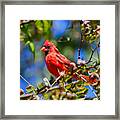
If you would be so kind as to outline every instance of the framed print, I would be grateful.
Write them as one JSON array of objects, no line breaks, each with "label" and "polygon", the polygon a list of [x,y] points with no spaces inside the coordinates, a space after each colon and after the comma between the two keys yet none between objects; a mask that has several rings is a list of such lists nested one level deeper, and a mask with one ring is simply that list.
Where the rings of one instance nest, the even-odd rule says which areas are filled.
[{"label": "framed print", "polygon": [[6,118],[11,119],[56,119],[60,118],[67,119],[119,119],[119,79],[119,8],[120,6],[118,1],[80,1],[73,1],[18,1],[14,2],[3,1],[1,4],[2,9],[1,16],[1,56],[1,118],[6,119]]}]

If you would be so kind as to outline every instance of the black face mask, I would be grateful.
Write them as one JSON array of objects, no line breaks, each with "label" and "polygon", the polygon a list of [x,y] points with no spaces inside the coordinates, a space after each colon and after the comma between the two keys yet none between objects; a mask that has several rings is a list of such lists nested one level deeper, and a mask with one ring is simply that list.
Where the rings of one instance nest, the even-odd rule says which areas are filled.
[{"label": "black face mask", "polygon": [[47,50],[45,52],[45,57],[49,52],[50,46],[44,46]]},{"label": "black face mask", "polygon": [[45,50],[45,55],[46,57],[49,52],[49,48],[46,52]]}]

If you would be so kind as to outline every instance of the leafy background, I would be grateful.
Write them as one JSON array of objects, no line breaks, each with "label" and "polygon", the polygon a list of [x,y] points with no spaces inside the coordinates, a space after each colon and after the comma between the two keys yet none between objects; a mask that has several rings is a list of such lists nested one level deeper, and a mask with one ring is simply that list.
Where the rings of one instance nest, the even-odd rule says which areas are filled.
[{"label": "leafy background", "polygon": [[[20,75],[20,89],[23,91],[24,95],[33,92],[35,88],[41,87],[42,83],[44,83],[43,79],[46,78],[50,81],[51,80],[56,79],[50,73],[47,69],[44,59],[44,55],[40,50],[41,47],[46,39],[50,40],[51,41],[56,45],[60,52],[72,61],[76,62],[77,64],[79,54],[79,50],[77,49],[80,49],[80,56],[81,60],[89,61],[92,52],[96,47],[100,41],[100,30],[99,25],[100,27],[100,21],[98,20],[21,20],[20,23]],[[96,97],[94,93],[92,91],[96,92],[95,86],[91,86],[92,90],[88,85],[84,85],[83,90],[85,90],[85,96],[84,98],[88,99],[92,99]],[[99,69],[100,59],[100,49],[98,46],[97,48],[92,56],[91,61],[88,65],[89,66],[94,64],[98,64],[97,70]],[[48,94],[39,94],[39,99],[50,99]]]}]

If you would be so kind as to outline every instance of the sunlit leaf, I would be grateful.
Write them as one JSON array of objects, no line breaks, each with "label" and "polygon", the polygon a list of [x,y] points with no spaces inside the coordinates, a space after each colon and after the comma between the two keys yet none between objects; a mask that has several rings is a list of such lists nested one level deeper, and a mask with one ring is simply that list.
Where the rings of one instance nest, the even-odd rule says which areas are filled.
[{"label": "sunlit leaf", "polygon": [[30,42],[29,44],[31,52],[33,53],[35,51],[35,47],[33,42]]},{"label": "sunlit leaf", "polygon": [[20,35],[20,41],[24,41],[24,36],[22,35]]},{"label": "sunlit leaf", "polygon": [[30,43],[29,39],[25,44],[26,45],[30,44]]},{"label": "sunlit leaf", "polygon": [[30,85],[26,87],[26,91],[29,93],[33,92],[35,90],[34,86]]},{"label": "sunlit leaf", "polygon": [[45,87],[44,83],[38,83],[37,88],[40,89],[44,88]]},{"label": "sunlit leaf", "polygon": [[36,19],[35,24],[38,30],[43,31],[43,24],[41,20],[37,20]]},{"label": "sunlit leaf", "polygon": [[45,100],[48,100],[49,99],[49,95],[46,93],[44,93],[43,96]]},{"label": "sunlit leaf", "polygon": [[49,28],[50,28],[49,24],[47,20],[43,20],[44,29],[44,33],[47,33]]},{"label": "sunlit leaf", "polygon": [[68,85],[67,84],[65,88],[67,89],[70,89],[71,87],[71,85],[69,84]]}]

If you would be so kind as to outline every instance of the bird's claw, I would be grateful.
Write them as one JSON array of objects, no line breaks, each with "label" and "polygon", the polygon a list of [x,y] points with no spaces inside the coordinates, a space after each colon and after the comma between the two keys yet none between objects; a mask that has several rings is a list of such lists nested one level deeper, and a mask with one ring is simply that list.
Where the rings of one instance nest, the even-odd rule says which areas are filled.
[{"label": "bird's claw", "polygon": [[70,65],[72,68],[72,70],[76,70],[77,68],[76,64],[73,62],[71,62]]},{"label": "bird's claw", "polygon": [[65,75],[65,71],[61,71],[63,72],[60,72],[60,75],[61,77]]}]

